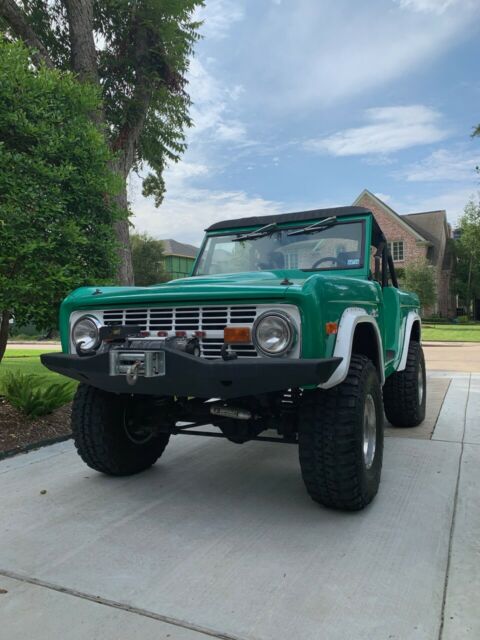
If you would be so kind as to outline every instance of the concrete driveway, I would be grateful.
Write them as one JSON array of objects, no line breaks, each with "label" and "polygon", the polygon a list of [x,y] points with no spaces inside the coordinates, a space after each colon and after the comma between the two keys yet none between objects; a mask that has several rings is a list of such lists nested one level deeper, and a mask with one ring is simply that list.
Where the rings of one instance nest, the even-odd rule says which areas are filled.
[{"label": "concrete driveway", "polygon": [[218,638],[258,640],[339,640],[480,639],[479,591],[480,587],[480,375],[433,372],[429,377],[433,409],[429,409],[429,428],[405,431],[388,429],[381,491],[372,505],[361,513],[348,514],[329,511],[311,502],[304,490],[299,473],[296,447],[254,442],[239,446],[221,440],[184,436],[173,437],[164,457],[151,470],[132,478],[112,479],[93,472],[83,465],[69,442],[3,461],[0,465],[0,637],[14,640],[121,640],[129,638],[187,640]]}]

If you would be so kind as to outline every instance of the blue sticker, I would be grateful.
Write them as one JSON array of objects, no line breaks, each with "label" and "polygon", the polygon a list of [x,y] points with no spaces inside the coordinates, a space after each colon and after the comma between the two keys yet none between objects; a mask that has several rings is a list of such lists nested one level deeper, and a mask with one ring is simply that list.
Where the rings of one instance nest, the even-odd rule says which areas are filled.
[{"label": "blue sticker", "polygon": [[354,258],[356,259],[348,259],[347,261],[347,265],[349,266],[358,265],[360,262],[359,258]]}]

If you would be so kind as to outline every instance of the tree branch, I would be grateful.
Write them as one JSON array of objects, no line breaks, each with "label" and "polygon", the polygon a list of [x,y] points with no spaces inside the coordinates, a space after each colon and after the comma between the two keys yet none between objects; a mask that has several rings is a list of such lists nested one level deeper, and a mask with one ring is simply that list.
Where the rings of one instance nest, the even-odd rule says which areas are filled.
[{"label": "tree branch", "polygon": [[7,23],[14,34],[23,41],[28,46],[34,50],[32,56],[35,64],[40,65],[43,61],[49,68],[54,68],[54,64],[50,57],[46,48],[38,37],[33,29],[28,22],[26,15],[19,7],[14,0],[0,0],[0,15]]},{"label": "tree branch", "polygon": [[144,126],[149,105],[151,100],[153,89],[147,70],[150,63],[149,56],[149,35],[146,26],[142,24],[135,12],[132,12],[132,19],[135,47],[135,70],[136,82],[129,105],[126,110],[124,123],[120,128],[117,136],[112,145],[113,151],[121,151],[123,156],[120,160],[121,166],[120,168],[126,178],[134,162],[137,145]]},{"label": "tree branch", "polygon": [[125,177],[128,175],[135,159],[135,154],[138,142],[144,126],[148,109],[152,94],[152,90],[146,81],[137,86],[131,99],[132,107],[127,114],[128,119],[121,127],[116,138],[113,142],[112,147],[113,151],[122,151],[122,156],[120,163],[120,169]]},{"label": "tree branch", "polygon": [[80,81],[89,81],[98,82],[97,54],[93,34],[93,0],[64,0],[66,8],[70,34],[71,48],[71,57],[72,69],[78,74]]}]

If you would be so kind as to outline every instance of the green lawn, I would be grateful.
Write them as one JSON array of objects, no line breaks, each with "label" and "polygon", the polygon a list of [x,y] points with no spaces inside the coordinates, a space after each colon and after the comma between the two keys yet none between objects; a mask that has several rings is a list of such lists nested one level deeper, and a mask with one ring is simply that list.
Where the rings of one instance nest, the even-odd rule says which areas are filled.
[{"label": "green lawn", "polygon": [[434,324],[426,322],[422,327],[422,339],[426,341],[442,341],[465,342],[480,342],[480,323],[464,325],[458,324],[446,325],[448,324]]},{"label": "green lawn", "polygon": [[43,352],[55,351],[59,349],[50,349],[46,348],[45,351],[32,349],[22,349],[8,348],[4,357],[0,365],[0,392],[1,394],[2,383],[1,381],[4,374],[8,372],[12,372],[16,371],[27,374],[37,374],[49,382],[63,382],[67,380],[65,377],[50,371],[43,366],[40,361],[40,354]]},{"label": "green lawn", "polygon": [[59,351],[60,349],[55,347],[55,348],[46,346],[42,349],[34,349],[11,347],[7,347],[7,349],[4,358],[11,359],[9,358],[30,357],[39,357],[43,353]]}]

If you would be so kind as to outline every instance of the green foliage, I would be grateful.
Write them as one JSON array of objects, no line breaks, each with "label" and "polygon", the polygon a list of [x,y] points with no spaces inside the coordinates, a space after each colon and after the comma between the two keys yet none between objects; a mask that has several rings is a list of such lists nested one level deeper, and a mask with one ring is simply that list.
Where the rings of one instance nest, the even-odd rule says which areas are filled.
[{"label": "green foliage", "polygon": [[405,268],[403,267],[395,267],[395,271],[398,280],[403,280],[405,277]]},{"label": "green foliage", "polygon": [[43,377],[34,375],[27,375],[17,372],[7,374],[2,380],[2,387],[3,393],[12,406],[18,409],[31,418],[36,418],[51,413],[56,409],[66,404],[72,400],[75,388],[75,384],[69,381],[64,383],[53,383],[45,384]]},{"label": "green foliage", "polygon": [[457,257],[456,272],[456,291],[459,295],[461,300],[466,304],[468,310],[471,308],[472,300],[480,297],[480,201],[476,201],[470,200],[465,207],[464,212],[459,221],[460,231],[460,237],[456,242],[456,253]]},{"label": "green foliage", "polygon": [[433,306],[436,301],[436,285],[433,266],[432,268],[425,259],[410,263],[404,268],[404,285],[406,290],[416,293],[418,295],[422,309]]},{"label": "green foliage", "polygon": [[[139,169],[145,162],[152,171],[144,182],[144,192],[155,197],[157,205],[161,202],[165,188],[161,174],[167,161],[177,161],[185,148],[184,129],[192,124],[188,114],[190,100],[185,90],[187,72],[194,45],[199,38],[198,31],[199,23],[192,19],[197,8],[203,5],[203,0],[96,0],[93,4],[93,21],[92,28],[95,40],[102,43],[102,47],[97,49],[97,67],[91,79],[97,76],[102,93],[104,115],[112,149],[131,157],[128,140],[133,138],[133,157],[128,159],[127,173],[130,168]],[[21,4],[29,23],[46,48],[53,63],[57,68],[71,70],[70,31],[65,0],[22,0]]]},{"label": "green foliage", "polygon": [[440,316],[436,316],[434,314],[433,316],[423,317],[423,327],[427,324],[451,324],[454,320],[456,323],[456,318],[455,320],[448,318]]},{"label": "green foliage", "polygon": [[146,234],[133,234],[131,237],[132,259],[136,285],[141,286],[146,286],[158,283],[163,282],[169,279],[164,269],[164,263],[163,246],[162,242],[151,237]]},{"label": "green foliage", "polygon": [[110,153],[101,133],[91,120],[91,112],[99,106],[99,98],[94,86],[79,84],[70,73],[44,68],[35,69],[30,63],[28,51],[22,44],[0,41],[0,310],[7,310],[14,314],[17,325],[32,323],[40,329],[56,326],[58,305],[64,296],[73,288],[94,282],[98,284],[110,281],[114,273],[116,257],[112,226],[118,215],[108,196],[120,188],[112,173],[107,169]]}]

